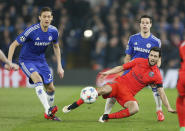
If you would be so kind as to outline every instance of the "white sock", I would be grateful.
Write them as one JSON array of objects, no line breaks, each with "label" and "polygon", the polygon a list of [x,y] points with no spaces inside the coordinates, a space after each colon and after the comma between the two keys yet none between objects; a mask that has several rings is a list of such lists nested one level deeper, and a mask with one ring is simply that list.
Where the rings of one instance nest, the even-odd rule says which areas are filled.
[{"label": "white sock", "polygon": [[153,95],[156,105],[156,111],[161,110],[162,112],[162,101],[157,91],[157,88],[155,87],[153,88],[152,89]]},{"label": "white sock", "polygon": [[104,114],[109,114],[111,112],[112,108],[116,101],[116,99],[114,98],[107,98],[105,106],[105,109]]},{"label": "white sock", "polygon": [[54,91],[52,92],[46,92],[48,103],[50,107],[53,106],[54,102],[55,92]]},{"label": "white sock", "polygon": [[44,107],[46,115],[47,113],[48,115],[48,110],[50,107],[48,103],[46,93],[43,88],[44,88],[43,85],[39,84],[36,84],[35,91],[36,89],[36,93],[41,102]]}]

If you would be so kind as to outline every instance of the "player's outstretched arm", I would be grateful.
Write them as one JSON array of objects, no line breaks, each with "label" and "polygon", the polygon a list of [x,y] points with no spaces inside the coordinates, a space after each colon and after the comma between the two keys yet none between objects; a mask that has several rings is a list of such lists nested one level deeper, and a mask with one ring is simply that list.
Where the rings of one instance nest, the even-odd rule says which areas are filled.
[{"label": "player's outstretched arm", "polygon": [[64,76],[64,71],[61,64],[61,56],[59,44],[54,44],[53,47],[55,55],[57,59],[57,71],[59,75],[60,78],[62,79]]},{"label": "player's outstretched arm", "polygon": [[159,89],[158,87],[158,92],[160,96],[162,101],[166,108],[167,108],[168,112],[175,113],[176,113],[176,110],[172,109],[170,105],[166,95],[164,91],[164,88],[160,87]]},{"label": "player's outstretched arm", "polygon": [[17,70],[19,69],[19,66],[17,64],[13,64],[12,62],[8,60],[2,51],[0,49],[0,60],[4,62],[5,63],[5,67],[4,68],[8,70],[12,69]]}]

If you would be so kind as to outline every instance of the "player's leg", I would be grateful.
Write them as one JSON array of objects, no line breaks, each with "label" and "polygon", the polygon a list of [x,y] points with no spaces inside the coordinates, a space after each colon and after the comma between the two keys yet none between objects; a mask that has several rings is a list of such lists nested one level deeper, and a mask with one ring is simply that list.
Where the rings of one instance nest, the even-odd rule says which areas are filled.
[{"label": "player's leg", "polygon": [[112,98],[107,98],[105,106],[104,114],[109,114],[111,111],[113,106],[116,102],[116,100],[113,96]]},{"label": "player's leg", "polygon": [[[63,110],[64,113],[67,113],[74,109],[75,109],[84,103],[84,102],[81,98],[77,101],[76,101],[73,103],[69,105],[64,107]],[[99,96],[102,95],[106,95],[112,92],[112,88],[108,85],[105,85],[105,86],[98,88],[96,88],[97,92]]]},{"label": "player's leg", "polygon": [[184,127],[185,129],[185,112],[184,114],[185,108],[184,109],[185,105],[185,96],[178,96],[176,103],[176,105],[178,116],[179,124],[180,128]]},{"label": "player's leg", "polygon": [[[53,106],[54,101],[55,89],[54,85],[53,84],[53,77],[50,69],[47,63],[45,62],[41,62],[43,63],[38,63],[37,66],[38,69],[39,67],[39,74],[42,78],[44,86],[46,89],[46,98],[48,103],[50,107],[55,107],[55,114],[58,110],[58,107],[57,106]],[[54,115],[52,116],[52,120],[60,121],[60,118],[59,118]],[[45,118],[48,119],[48,118],[45,114]]]},{"label": "player's leg", "polygon": [[54,102],[55,92],[55,88],[53,84],[53,82],[52,82],[48,84],[44,84],[44,85],[46,89],[46,94],[49,106],[53,106]]},{"label": "player's leg", "polygon": [[177,83],[177,88],[179,96],[177,98],[176,104],[176,108],[178,115],[179,124],[180,128],[180,131],[185,131],[185,112],[184,114],[185,110],[185,87],[184,89],[185,85],[185,79],[184,74],[183,72],[179,72],[179,79]]},{"label": "player's leg", "polygon": [[159,95],[156,87],[152,87],[153,97],[155,101],[156,105],[156,109],[157,117],[158,121],[163,121],[164,119],[164,115],[162,111],[162,101]]},{"label": "player's leg", "polygon": [[[104,114],[102,120],[99,120],[99,122],[104,122],[109,120],[107,119],[119,119],[128,117],[135,114],[139,111],[139,107],[137,102],[135,101],[129,101],[125,103],[124,106],[125,109],[119,111],[114,113],[108,114]],[[120,104],[122,105],[121,102]]]},{"label": "player's leg", "polygon": [[23,71],[30,79],[32,83],[30,83],[35,85],[35,90],[37,95],[43,106],[45,110],[45,119],[47,115],[48,117],[48,119],[53,119],[53,117],[57,110],[57,107],[56,106],[52,107],[49,106],[47,99],[45,89],[44,91],[43,81],[39,73],[38,74],[38,70],[36,66],[35,67],[35,62],[33,65],[33,62],[20,62],[20,66]]}]

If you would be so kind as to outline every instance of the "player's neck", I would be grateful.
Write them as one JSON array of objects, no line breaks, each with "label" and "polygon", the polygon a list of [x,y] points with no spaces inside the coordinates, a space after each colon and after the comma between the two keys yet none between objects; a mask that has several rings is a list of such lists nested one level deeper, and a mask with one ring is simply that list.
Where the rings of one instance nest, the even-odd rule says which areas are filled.
[{"label": "player's neck", "polygon": [[150,35],[151,34],[150,31],[148,32],[144,33],[146,32],[141,32],[141,36],[144,38],[148,38]]},{"label": "player's neck", "polygon": [[48,27],[44,27],[41,23],[40,25],[43,32],[47,32],[48,31]]}]

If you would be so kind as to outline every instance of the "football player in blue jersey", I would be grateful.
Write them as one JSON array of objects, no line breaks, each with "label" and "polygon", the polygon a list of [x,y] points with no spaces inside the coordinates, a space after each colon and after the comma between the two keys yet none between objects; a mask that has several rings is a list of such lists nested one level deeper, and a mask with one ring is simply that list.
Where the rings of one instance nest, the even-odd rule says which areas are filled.
[{"label": "football player in blue jersey", "polygon": [[[55,89],[53,83],[53,79],[52,75],[45,58],[45,52],[48,45],[52,44],[53,46],[54,52],[57,59],[57,71],[61,79],[64,75],[64,71],[61,64],[61,56],[60,49],[58,41],[58,32],[57,28],[51,25],[51,23],[53,19],[52,10],[48,7],[43,7],[40,12],[39,17],[40,22],[36,24],[34,24],[29,27],[22,32],[11,45],[9,49],[8,58],[11,62],[15,50],[17,46],[22,46],[19,58],[19,63],[20,67],[23,71],[29,78],[30,83],[34,84],[36,92],[37,95],[45,109],[44,117],[47,119],[59,121],[61,120],[55,116],[56,111],[57,113],[58,108],[57,106],[53,106],[54,100]],[[45,86],[46,90],[45,92],[44,88]]]},{"label": "football player in blue jersey", "polygon": [[[131,36],[130,35],[129,41],[127,47],[125,51],[126,55],[124,59],[124,63],[126,63],[136,58],[148,58],[149,52],[152,47],[161,47],[161,43],[160,39],[156,38],[150,31],[150,30],[152,26],[152,19],[151,17],[147,15],[142,15],[144,16],[141,16],[139,21],[140,25],[140,32]],[[157,117],[158,121],[163,121],[164,119],[164,115],[162,111],[162,102],[156,88],[152,88],[153,94],[155,101],[156,105],[156,109]],[[116,101],[114,98],[108,98],[106,102],[104,113],[104,114],[108,114],[111,112],[112,108]],[[158,67],[160,67],[161,63],[161,58],[158,62]],[[123,75],[129,72],[129,70],[126,70]],[[99,119],[100,123],[102,120],[102,115]]]}]

